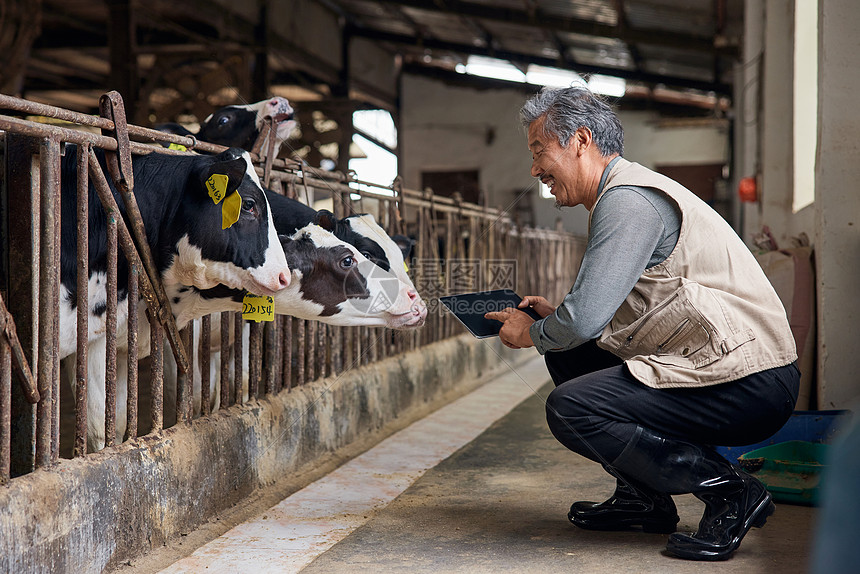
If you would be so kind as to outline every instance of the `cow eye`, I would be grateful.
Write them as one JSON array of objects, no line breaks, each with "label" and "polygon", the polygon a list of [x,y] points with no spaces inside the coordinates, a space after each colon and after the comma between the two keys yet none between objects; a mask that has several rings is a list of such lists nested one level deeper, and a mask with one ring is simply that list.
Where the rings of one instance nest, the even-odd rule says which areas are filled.
[{"label": "cow eye", "polygon": [[343,258],[340,263],[343,268],[351,268],[354,264],[354,259],[351,255]]},{"label": "cow eye", "polygon": [[218,122],[217,120],[218,125],[224,125],[230,121],[230,117],[225,115],[218,118]]},{"label": "cow eye", "polygon": [[242,209],[252,214],[252,215],[256,215],[256,204],[255,200],[251,199],[244,199],[242,203]]}]

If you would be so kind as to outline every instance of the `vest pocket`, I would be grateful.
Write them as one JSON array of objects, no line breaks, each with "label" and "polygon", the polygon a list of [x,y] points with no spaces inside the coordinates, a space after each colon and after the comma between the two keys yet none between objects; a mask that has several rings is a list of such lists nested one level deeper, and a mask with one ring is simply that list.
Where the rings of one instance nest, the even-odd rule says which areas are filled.
[{"label": "vest pocket", "polygon": [[[717,329],[699,308],[708,308],[708,301],[712,296],[704,291],[696,283],[687,283],[638,320],[613,333],[603,340],[603,346],[625,360],[638,356],[649,356],[652,360],[672,365],[694,368],[709,364],[720,358],[724,353],[719,344],[721,338]],[[702,301],[695,302],[702,297],[706,298]]]},{"label": "vest pocket", "polygon": [[702,349],[710,340],[710,334],[701,323],[694,321],[689,318],[684,318],[672,333],[662,342],[657,347],[656,355],[680,355],[686,357],[695,353]]}]

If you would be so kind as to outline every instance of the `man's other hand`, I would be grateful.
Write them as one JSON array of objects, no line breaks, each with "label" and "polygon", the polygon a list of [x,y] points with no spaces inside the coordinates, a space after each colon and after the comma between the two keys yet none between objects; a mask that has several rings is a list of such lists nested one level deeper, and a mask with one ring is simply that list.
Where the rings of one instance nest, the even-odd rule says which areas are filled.
[{"label": "man's other hand", "polygon": [[529,329],[535,321],[529,315],[513,307],[509,307],[501,311],[485,313],[484,317],[488,319],[499,321],[503,323],[500,331],[499,336],[503,344],[508,347],[514,349],[525,348],[534,346],[529,333]]},{"label": "man's other hand", "polygon": [[530,307],[539,315],[544,318],[555,312],[555,307],[551,305],[547,299],[541,296],[525,296],[518,306],[519,309]]}]

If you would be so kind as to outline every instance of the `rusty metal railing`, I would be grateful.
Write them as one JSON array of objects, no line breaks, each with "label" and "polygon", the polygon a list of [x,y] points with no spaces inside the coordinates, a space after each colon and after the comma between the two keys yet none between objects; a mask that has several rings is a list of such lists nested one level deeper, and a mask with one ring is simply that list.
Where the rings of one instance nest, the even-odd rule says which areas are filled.
[{"label": "rusty metal railing", "polygon": [[[147,260],[142,223],[123,219],[110,191],[108,177],[113,179],[133,219],[133,175],[129,170],[131,153],[192,154],[151,145],[156,142],[175,143],[197,151],[220,152],[224,147],[128,124],[126,128],[115,98],[108,98],[107,118],[87,115],[0,95],[0,109],[14,110],[20,115],[46,116],[97,130],[102,134],[36,122],[24,117],[0,114],[0,131],[6,138],[8,196],[17,198],[9,230],[10,275],[5,308],[0,298],[0,481],[51,464],[60,457],[84,456],[87,451],[87,385],[94,381],[87,369],[87,189],[93,185],[109,216],[109,279],[105,427],[106,447],[114,443],[116,390],[117,370],[127,376],[126,432],[117,439],[121,442],[156,433],[165,427],[275,394],[463,333],[462,327],[437,305],[439,295],[506,286],[524,294],[541,294],[558,304],[573,281],[584,249],[583,239],[564,232],[520,227],[502,210],[434,193],[407,189],[397,180],[391,186],[356,180],[352,174],[328,172],[292,159],[273,159],[273,140],[256,146],[252,154],[261,178],[270,189],[300,200],[327,198],[336,217],[369,212],[389,234],[402,233],[416,240],[415,250],[408,264],[410,276],[430,309],[425,327],[403,332],[380,328],[340,327],[284,316],[264,325],[244,321],[239,313],[226,312],[191,324],[172,338],[169,304],[159,291],[159,283]],[[77,144],[78,252],[78,340],[74,373],[75,401],[66,400],[59,383],[61,369],[57,345],[59,270],[59,163],[65,142]],[[116,323],[116,260],[120,252],[129,262],[129,314],[127,352],[116,350],[116,336],[109,333]],[[140,358],[136,306],[139,299],[145,304],[150,330],[150,356]],[[115,172],[105,176],[96,160],[94,147],[118,156]],[[177,373],[175,389],[163,387],[164,369]],[[33,420],[34,433],[22,432],[21,420]],[[176,352],[163,354],[165,337]],[[274,126],[269,122],[260,141]],[[183,362],[195,367],[183,372]]]}]

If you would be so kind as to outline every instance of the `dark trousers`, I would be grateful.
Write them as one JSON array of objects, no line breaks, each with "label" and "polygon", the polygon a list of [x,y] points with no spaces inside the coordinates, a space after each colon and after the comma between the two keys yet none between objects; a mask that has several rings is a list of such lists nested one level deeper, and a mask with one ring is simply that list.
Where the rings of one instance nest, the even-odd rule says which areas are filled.
[{"label": "dark trousers", "polygon": [[794,364],[767,370],[730,382],[700,388],[656,389],[646,386],[633,377],[620,359],[599,347],[593,341],[567,351],[545,353],[547,367],[556,387],[547,399],[546,407],[548,424],[555,437],[570,450],[607,466],[615,460],[630,440],[637,426],[645,427],[666,438],[675,438],[703,445],[722,446],[739,446],[763,441],[780,429],[790,417],[797,399],[800,373]]}]

